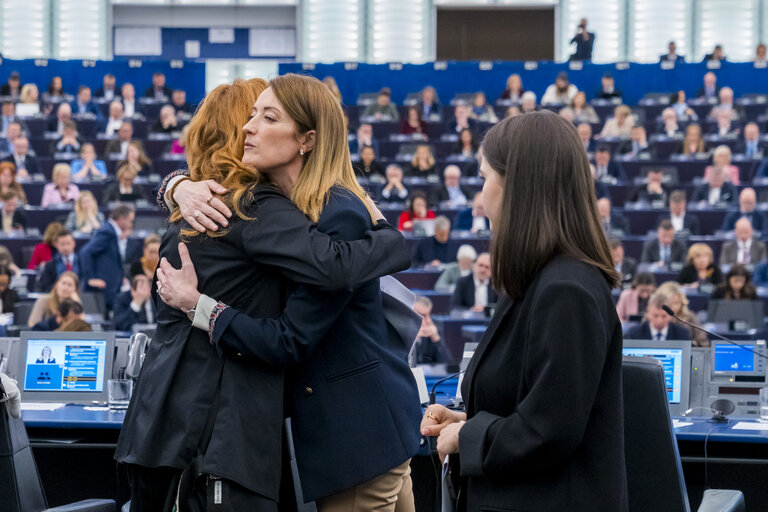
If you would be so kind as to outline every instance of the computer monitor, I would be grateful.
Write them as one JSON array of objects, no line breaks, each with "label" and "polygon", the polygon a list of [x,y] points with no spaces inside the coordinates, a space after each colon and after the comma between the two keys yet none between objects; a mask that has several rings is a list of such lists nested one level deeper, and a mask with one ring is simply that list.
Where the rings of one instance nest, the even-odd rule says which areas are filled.
[{"label": "computer monitor", "polygon": [[108,398],[106,381],[112,377],[112,372],[115,341],[113,333],[97,332],[22,332],[18,348],[17,369],[16,373],[23,401],[32,402],[55,402],[78,403],[106,402]]},{"label": "computer monitor", "polygon": [[467,370],[469,363],[473,356],[477,348],[478,343],[472,342],[467,342],[464,346],[462,359],[460,363],[460,368],[459,368],[461,372],[458,377],[458,382],[456,394],[456,399],[459,403],[462,401],[461,392],[461,388],[465,371]]},{"label": "computer monitor", "polygon": [[744,341],[736,342],[736,345],[713,340],[711,349],[713,374],[720,375],[747,376],[765,376],[765,371],[763,363],[760,357],[751,351],[765,352],[765,341],[761,340],[757,341]]},{"label": "computer monitor", "polygon": [[663,364],[668,395],[670,414],[675,415],[682,415],[687,409],[689,405],[690,385],[691,346],[690,341],[686,340],[651,341],[647,340],[623,340],[623,356],[647,357],[659,360]]},{"label": "computer monitor", "polygon": [[707,322],[714,323],[733,324],[729,328],[730,330],[743,331],[749,329],[754,329],[762,327],[764,323],[764,306],[763,301],[759,300],[745,301],[747,300],[710,300],[708,304]]},{"label": "computer monitor", "polygon": [[15,365],[17,338],[0,337],[0,372],[10,376],[10,377],[15,378],[16,365]]}]

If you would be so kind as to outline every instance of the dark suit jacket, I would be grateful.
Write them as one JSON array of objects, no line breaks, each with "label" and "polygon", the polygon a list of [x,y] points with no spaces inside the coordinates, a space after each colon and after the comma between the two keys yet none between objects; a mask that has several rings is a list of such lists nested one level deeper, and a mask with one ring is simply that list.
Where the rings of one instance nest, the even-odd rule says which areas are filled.
[{"label": "dark suit jacket", "polygon": [[[471,230],[473,222],[472,208],[468,208],[461,211],[457,216],[454,229],[459,230]],[[490,222],[486,217],[486,229],[490,230]]]},{"label": "dark suit jacket", "polygon": [[621,98],[622,94],[621,90],[614,88],[613,92],[608,93],[604,91],[602,87],[596,92],[595,97],[600,99],[604,99]]},{"label": "dark suit jacket", "polygon": [[443,243],[438,242],[433,235],[419,241],[414,250],[412,261],[413,266],[420,266],[431,262],[436,259],[444,263],[448,263],[456,260],[455,254],[451,255],[449,251],[451,247],[450,241]]},{"label": "dark suit jacket", "polygon": [[741,217],[747,217],[751,221],[753,229],[758,233],[763,232],[768,226],[764,214],[756,209],[748,214],[744,214],[739,210],[727,213],[721,228],[724,231],[733,231],[735,224]]},{"label": "dark suit jacket", "polygon": [[[719,263],[721,265],[732,265],[737,264],[739,248],[737,240],[729,240],[724,242],[721,249]],[[755,237],[752,241],[750,249],[750,263],[754,265],[766,260],[767,253],[766,244]]]},{"label": "dark suit jacket", "polygon": [[[20,208],[14,212],[12,220],[12,227],[15,229],[26,229],[27,225],[27,217],[25,212]],[[0,213],[0,217],[4,214]]]},{"label": "dark suit jacket", "polygon": [[[763,157],[764,155],[768,155],[768,142],[760,140],[757,145],[758,149],[757,155],[754,158],[758,159]],[[735,144],[733,148],[733,154],[746,154],[746,142],[742,139]]]},{"label": "dark suit jacket", "polygon": [[[652,263],[660,261],[659,242],[657,238],[646,242],[643,248],[641,260],[641,263]],[[676,239],[671,243],[670,254],[670,262],[683,263],[685,260],[687,253],[686,245],[682,242]]]},{"label": "dark suit jacket", "polygon": [[[158,327],[146,358],[123,425],[115,456],[117,460],[151,467],[168,466],[183,469],[194,457],[209,416],[215,419],[211,440],[202,461],[201,471],[232,480],[273,500],[279,496],[284,394],[284,370],[275,364],[261,363],[234,354],[221,358],[206,332],[192,327],[185,314],[155,299],[158,310]],[[245,222],[233,216],[227,235],[211,239],[198,235],[187,244],[199,278],[198,290],[230,306],[218,316],[216,327],[226,326],[228,316],[236,310],[255,317],[278,318],[284,306],[290,279],[300,283],[338,290],[303,303],[315,310],[300,309],[301,330],[289,331],[288,341],[328,333],[328,318],[349,302],[351,308],[369,307],[351,300],[351,291],[379,276],[407,268],[410,259],[402,236],[391,227],[365,233],[365,239],[353,242],[337,242],[322,234],[289,199],[267,185],[254,190],[254,203],[245,211],[254,221]],[[382,446],[391,436],[371,443],[367,428],[388,428],[395,421],[393,417],[372,426],[369,415],[349,406],[366,403],[376,415],[387,401],[369,400],[372,393],[392,385],[381,380],[379,370],[387,364],[376,354],[362,353],[363,343],[349,344],[352,334],[333,332],[346,348],[367,360],[335,359],[336,351],[311,353],[319,366],[297,368],[298,380],[288,388],[310,419],[294,417],[295,446],[303,446],[299,436],[314,436],[323,421],[337,421],[342,413],[350,422],[328,433],[333,438],[312,439],[310,446],[330,457],[303,457],[308,464],[321,464],[324,478],[332,469],[341,471],[356,454],[366,458],[366,465],[391,454]],[[299,341],[289,346],[275,336],[262,339],[256,348],[273,351],[286,367],[312,351]],[[159,255],[178,268],[180,260],[177,249],[181,226],[174,222],[164,236]],[[362,436],[361,453],[345,449],[357,436]],[[416,416],[409,414],[408,424],[417,430],[421,409],[416,403]],[[341,393],[355,402],[342,403],[327,390]],[[298,428],[298,423],[311,425],[310,433]],[[256,331],[250,330],[245,338],[255,340]],[[381,323],[366,327],[378,332]],[[405,414],[404,410],[393,408],[393,414]],[[344,427],[343,441],[337,437]],[[407,452],[404,442],[399,453]],[[321,377],[315,371],[329,372]]]},{"label": "dark suit jacket", "polygon": [[[472,133],[478,136],[479,124],[477,120],[473,118],[469,118],[467,122],[469,128]],[[453,117],[448,125],[448,133],[454,134],[454,133],[458,134],[457,129],[457,121]]]},{"label": "dark suit jacket", "polygon": [[[99,88],[93,93],[93,97],[98,98],[104,98],[105,96],[105,91],[103,86]],[[117,87],[113,89],[114,95],[112,101],[119,100],[120,100],[120,91]]]},{"label": "dark suit jacket", "polygon": [[[130,306],[132,299],[130,290],[118,294],[115,300],[113,321],[115,330],[126,331],[131,331],[134,324],[144,324],[149,323],[144,305],[137,314]],[[154,304],[150,298],[151,306],[155,321],[157,316]]]},{"label": "dark suit jacket", "polygon": [[[646,147],[639,151],[637,157],[646,157],[650,159],[656,158],[656,151],[652,142],[648,142]],[[615,154],[626,155],[632,152],[633,145],[631,140],[626,140],[619,145],[615,150]]]},{"label": "dark suit jacket", "polygon": [[[738,192],[736,188],[732,183],[724,182],[721,188],[720,199],[720,203],[731,204],[736,204],[738,197]],[[709,198],[710,186],[708,182],[699,186],[695,190],[691,202],[699,202],[703,201],[708,202]]]},{"label": "dark suit jacket", "polygon": [[[692,264],[687,264],[679,273],[677,280],[680,284],[690,284],[699,281],[698,273]],[[706,283],[712,284],[716,286],[720,284],[724,281],[724,277],[719,267],[714,264],[710,266],[711,274],[707,280],[706,278]]]},{"label": "dark suit jacket", "polygon": [[597,199],[606,198],[610,198],[610,190],[607,184],[600,181],[594,181],[594,185],[595,195]]},{"label": "dark suit jacket", "polygon": [[569,60],[576,61],[590,61],[592,57],[593,46],[595,39],[595,33],[588,32],[589,39],[585,40],[579,31],[570,41],[571,44],[576,43],[576,48],[575,53],[571,55]]},{"label": "dark suit jacket", "polygon": [[[457,281],[452,300],[452,307],[463,308],[472,308],[475,304],[475,292],[474,275],[472,272],[470,275],[463,277]],[[488,292],[488,304],[493,304],[497,302],[498,297],[493,287],[493,283],[489,281]]]},{"label": "dark suit jacket", "polygon": [[[10,96],[11,94],[11,89],[9,84],[7,83],[6,83],[1,86],[0,87],[0,96]],[[19,95],[21,90],[21,89],[21,85],[19,88]]]},{"label": "dark suit jacket", "polygon": [[131,194],[122,194],[120,190],[118,182],[113,182],[105,188],[102,198],[102,204],[106,205],[113,202],[134,202],[138,200],[147,198],[142,187],[139,185],[133,184]]},{"label": "dark suit jacket", "polygon": [[624,232],[625,234],[629,234],[630,230],[630,226],[629,222],[625,217],[620,214],[616,213],[612,213],[610,220],[610,230],[615,230]]},{"label": "dark suit jacket", "polygon": [[122,284],[123,272],[123,260],[120,254],[117,235],[115,230],[109,222],[105,222],[100,229],[93,233],[90,239],[80,251],[82,278],[85,291],[102,291],[88,285],[86,281],[96,278],[104,280],[107,285],[103,291],[107,308],[111,310],[116,296],[119,292]]},{"label": "dark suit jacket", "polygon": [[[686,212],[684,216],[683,223],[683,227],[692,235],[701,235],[700,221],[697,215],[687,212]],[[659,216],[656,221],[655,225],[658,225],[662,220],[666,219],[670,219],[670,213],[666,213]]]},{"label": "dark suit jacket", "polygon": [[[42,268],[39,273],[37,280],[37,291],[44,292],[49,292],[53,287],[59,275],[65,271],[66,271],[66,266],[60,254],[56,253],[52,260],[48,261]],[[81,267],[81,261],[79,256],[76,253],[73,264],[73,270],[78,276],[82,276]]]},{"label": "dark suit jacket", "polygon": [[[156,97],[155,96],[155,90],[153,86],[149,86],[145,91],[145,97],[152,98]],[[166,86],[163,86],[162,91],[163,89],[163,94],[169,99],[171,98],[172,94],[172,89]]]},{"label": "dark suit jacket", "polygon": [[[626,175],[620,165],[614,160],[610,160],[607,167],[607,174],[615,178],[620,181],[626,180]],[[592,162],[594,165],[594,158]]]},{"label": "dark suit jacket", "polygon": [[[24,159],[25,167],[30,175],[39,173],[39,167],[36,158],[27,154]],[[15,164],[15,158],[11,155],[3,159],[3,161],[7,161]]]},{"label": "dark suit jacket", "polygon": [[632,279],[633,279],[637,272],[637,262],[635,259],[625,256],[620,267],[620,272],[622,275],[622,283],[631,283]]},{"label": "dark suit jacket", "polygon": [[662,190],[662,194],[650,193],[647,188],[647,185],[642,185],[635,188],[632,192],[627,200],[630,202],[635,202],[642,201],[650,203],[661,201],[667,206],[669,201],[669,196],[671,192],[669,186],[662,184],[661,186]]},{"label": "dark suit jacket", "polygon": [[[705,89],[706,88],[702,87],[697,90],[696,97],[700,98],[705,96]],[[716,85],[715,91],[714,98],[719,98],[720,87]]]},{"label": "dark suit jacket", "polygon": [[[86,112],[94,115],[98,119],[102,119],[103,115],[99,107],[92,100],[86,104]],[[72,115],[75,116],[80,113],[77,101],[76,100],[70,103],[72,111]]]},{"label": "dark suit jacket", "polygon": [[669,62],[682,63],[686,62],[684,56],[676,54],[674,59],[670,58],[668,53],[660,56],[659,62]]},{"label": "dark suit jacket", "polygon": [[[439,203],[451,200],[450,199],[449,193],[445,185],[440,185],[440,187],[436,190],[433,198],[434,202]],[[460,190],[467,200],[467,204],[472,202],[473,195],[470,191],[463,187],[460,187]]]},{"label": "dark suit jacket", "polygon": [[561,256],[553,259],[540,271],[521,299],[512,301],[506,296],[498,303],[494,316],[469,365],[462,383],[462,395],[466,403],[467,420],[459,434],[459,462],[467,511],[626,511],[628,506],[624,455],[621,377],[622,353],[622,331],[609,288],[602,274],[592,266]]},{"label": "dark suit jacket", "polygon": [[[649,322],[646,321],[641,324],[633,327],[629,329],[624,339],[635,340],[651,340],[652,338]],[[669,322],[666,340],[691,340],[691,333],[683,326],[671,322]]]}]

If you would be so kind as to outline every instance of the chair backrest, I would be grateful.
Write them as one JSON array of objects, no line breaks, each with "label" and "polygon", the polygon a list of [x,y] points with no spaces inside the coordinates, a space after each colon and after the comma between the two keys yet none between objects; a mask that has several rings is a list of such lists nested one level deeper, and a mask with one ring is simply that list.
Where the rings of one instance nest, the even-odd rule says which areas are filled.
[{"label": "chair backrest", "polygon": [[[4,512],[39,512],[45,510],[47,506],[36,465],[32,454],[23,420],[10,417],[5,403],[0,403],[0,509]],[[0,385],[0,393],[3,391]]]},{"label": "chair backrest", "polygon": [[23,302],[18,302],[14,304],[14,325],[26,326],[31,312],[35,303],[28,301]]},{"label": "chair backrest", "polygon": [[625,450],[629,504],[629,511],[680,512],[689,512],[690,508],[676,440],[669,413],[663,364],[655,359],[624,356],[623,362],[623,383]]},{"label": "chair backrest", "polygon": [[103,292],[81,292],[81,299],[83,303],[84,312],[87,314],[100,314],[106,318],[106,308],[104,296]]}]

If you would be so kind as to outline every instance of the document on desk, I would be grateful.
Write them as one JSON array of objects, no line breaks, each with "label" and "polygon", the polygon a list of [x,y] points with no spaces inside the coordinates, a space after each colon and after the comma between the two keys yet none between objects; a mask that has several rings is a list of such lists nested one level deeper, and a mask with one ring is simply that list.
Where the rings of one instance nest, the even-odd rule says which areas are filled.
[{"label": "document on desk", "polygon": [[691,422],[687,422],[681,421],[677,419],[672,419],[673,424],[673,428],[678,428],[685,427],[693,425],[693,423]]},{"label": "document on desk", "polygon": [[731,427],[732,429],[747,430],[764,431],[768,431],[768,423],[748,422],[742,421]]},{"label": "document on desk", "polygon": [[21,411],[54,411],[65,406],[65,403],[49,403],[27,402],[21,402]]}]

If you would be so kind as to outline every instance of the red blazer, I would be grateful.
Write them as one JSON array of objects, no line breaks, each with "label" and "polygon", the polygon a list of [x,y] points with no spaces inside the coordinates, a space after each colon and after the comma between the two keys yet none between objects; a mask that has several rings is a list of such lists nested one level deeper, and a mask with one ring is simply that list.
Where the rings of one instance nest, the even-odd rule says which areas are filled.
[{"label": "red blazer", "polygon": [[28,269],[34,270],[40,265],[52,260],[53,253],[51,248],[48,244],[44,243],[40,243],[35,246],[32,256],[28,264]]},{"label": "red blazer", "polygon": [[[402,231],[412,231],[412,228],[406,229],[404,227],[404,223],[412,220],[410,212],[406,210],[401,213],[399,218],[398,225],[398,229]],[[435,213],[431,210],[427,210],[427,216],[423,218],[418,218],[414,220],[432,219],[436,218],[435,217]]]}]

